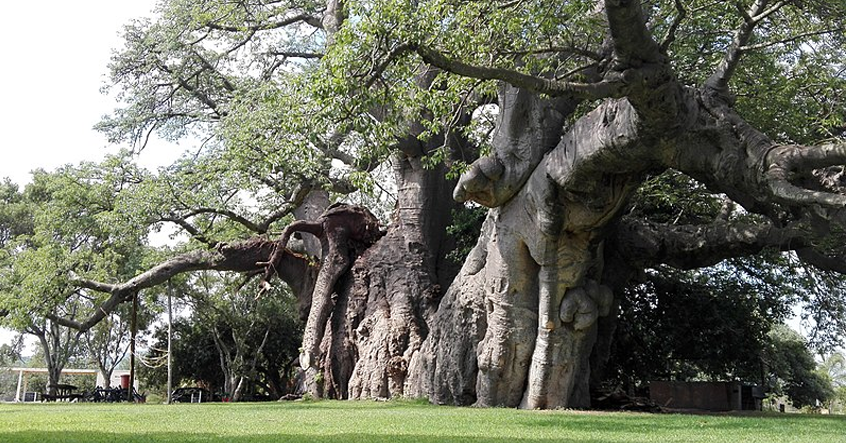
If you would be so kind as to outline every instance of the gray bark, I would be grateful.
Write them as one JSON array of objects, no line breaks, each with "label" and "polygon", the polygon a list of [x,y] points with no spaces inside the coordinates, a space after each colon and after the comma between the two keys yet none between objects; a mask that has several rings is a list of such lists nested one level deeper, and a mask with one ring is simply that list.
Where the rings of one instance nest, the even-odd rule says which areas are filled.
[{"label": "gray bark", "polygon": [[451,221],[451,210],[457,206],[450,197],[453,183],[446,181],[444,168],[425,169],[420,155],[428,150],[428,146],[417,146],[420,152],[410,149],[395,160],[395,173],[400,184],[395,222],[386,235],[356,261],[339,299],[344,301],[333,320],[333,340],[325,342],[327,349],[331,348],[343,363],[334,366],[350,376],[346,379],[333,376],[332,381],[342,398],[394,397],[407,395],[405,388],[409,362],[428,333],[428,319],[443,294],[443,284],[452,281],[455,274],[455,265],[447,261],[446,255],[451,248],[451,240],[446,234],[446,227]]},{"label": "gray bark", "polygon": [[[603,133],[614,132],[619,140],[631,140],[630,144],[620,143],[620,149],[632,152],[640,150],[636,137],[626,137],[632,125],[626,104],[617,102],[595,111],[598,115],[581,120],[541,162],[518,193],[505,204],[491,212],[482,242],[472,254],[465,269],[453,285],[457,300],[466,300],[460,289],[469,285],[476,299],[461,307],[478,312],[480,303],[486,316],[484,335],[475,351],[478,360],[477,405],[520,406],[530,408],[584,407],[589,405],[588,389],[589,355],[596,337],[596,319],[611,309],[610,291],[596,283],[602,273],[602,228],[621,207],[631,189],[630,182],[610,176],[598,177],[591,182],[588,201],[574,193],[558,193],[558,181],[568,181],[568,170],[573,165],[566,158],[581,160],[588,166],[601,145],[591,145],[591,133],[599,141]],[[442,374],[430,376],[429,380],[448,379],[454,363],[440,361],[435,366],[423,364],[414,368],[423,372],[433,370]],[[434,392],[442,387],[431,381],[420,394],[430,395],[438,401],[444,398],[469,398],[462,391]],[[445,311],[455,307],[442,304],[439,320],[445,322],[441,330],[461,330],[460,319]],[[456,348],[453,344],[432,343],[434,347]]]}]

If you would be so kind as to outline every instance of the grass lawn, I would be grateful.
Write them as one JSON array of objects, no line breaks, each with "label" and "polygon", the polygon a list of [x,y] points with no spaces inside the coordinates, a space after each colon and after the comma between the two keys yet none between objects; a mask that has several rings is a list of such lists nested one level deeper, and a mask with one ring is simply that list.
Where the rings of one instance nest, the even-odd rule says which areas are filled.
[{"label": "grass lawn", "polygon": [[567,443],[614,442],[626,443],[645,442],[807,443],[822,442],[846,443],[846,416],[782,415],[746,416],[610,413],[440,407],[408,402],[353,402],[324,401],[287,403],[142,405],[120,404],[0,404],[0,443],[100,443],[168,442],[191,443],[207,442],[246,443],[296,442],[338,443],[343,442],[378,442],[401,443],[434,442],[454,443],[559,442]]}]

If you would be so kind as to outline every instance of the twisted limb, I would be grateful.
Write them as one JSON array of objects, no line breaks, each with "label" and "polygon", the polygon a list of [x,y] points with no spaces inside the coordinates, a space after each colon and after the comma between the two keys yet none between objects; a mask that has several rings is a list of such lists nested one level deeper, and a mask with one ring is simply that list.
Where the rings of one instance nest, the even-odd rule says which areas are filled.
[{"label": "twisted limb", "polygon": [[277,272],[282,258],[288,250],[287,245],[291,235],[296,232],[305,232],[313,235],[320,240],[322,251],[321,265],[311,298],[311,305],[305,328],[300,363],[304,369],[317,369],[320,353],[320,346],[323,339],[328,321],[335,305],[332,295],[336,292],[335,287],[340,277],[348,271],[355,256],[374,243],[383,235],[377,219],[366,208],[350,205],[338,204],[332,206],[317,219],[311,221],[303,220],[294,222],[284,229],[269,260],[259,265],[265,266],[264,287],[269,286],[269,281]]}]

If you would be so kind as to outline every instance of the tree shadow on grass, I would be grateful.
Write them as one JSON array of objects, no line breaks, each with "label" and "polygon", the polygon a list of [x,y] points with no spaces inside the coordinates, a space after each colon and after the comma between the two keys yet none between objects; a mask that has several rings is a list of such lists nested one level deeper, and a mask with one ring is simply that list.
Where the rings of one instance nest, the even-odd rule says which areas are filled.
[{"label": "tree shadow on grass", "polygon": [[577,432],[601,432],[617,434],[640,434],[646,431],[662,434],[672,434],[676,431],[685,431],[709,428],[730,433],[769,433],[776,434],[787,431],[799,431],[813,429],[815,435],[846,436],[846,416],[793,414],[749,413],[742,414],[734,413],[686,413],[665,414],[635,414],[607,415],[598,420],[592,414],[578,415],[570,415],[563,419],[559,417],[540,418],[536,416],[522,417],[516,420],[518,425],[528,428],[556,428]]}]

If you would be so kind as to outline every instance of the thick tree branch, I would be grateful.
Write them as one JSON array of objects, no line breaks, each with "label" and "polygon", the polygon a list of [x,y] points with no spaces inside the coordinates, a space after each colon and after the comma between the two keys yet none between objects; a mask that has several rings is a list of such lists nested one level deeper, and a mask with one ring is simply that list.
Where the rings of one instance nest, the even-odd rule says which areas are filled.
[{"label": "thick tree branch", "polygon": [[801,248],[796,250],[797,256],[803,261],[823,270],[834,271],[846,275],[846,260],[842,257],[831,257],[821,253],[811,248]]},{"label": "thick tree branch", "polygon": [[766,215],[774,219],[795,218],[801,213],[808,213],[816,204],[826,208],[841,209],[846,207],[846,197],[837,189],[826,185],[827,178],[817,172],[822,168],[846,164],[846,143],[834,143],[815,146],[779,145],[745,121],[724,101],[715,99],[708,90],[698,96],[705,112],[699,115],[702,119],[699,125],[691,127],[677,140],[672,141],[678,146],[668,165],[690,175],[708,186],[712,191],[724,193],[749,211]]},{"label": "thick tree branch", "polygon": [[[73,320],[49,313],[48,318],[61,325],[82,331],[86,331],[108,316],[122,303],[130,300],[139,291],[157,286],[182,273],[203,270],[210,270],[255,273],[265,270],[258,263],[267,261],[277,243],[261,239],[255,239],[239,243],[224,244],[213,250],[201,250],[189,252],[172,258],[123,283],[109,284],[80,279],[70,282],[76,286],[110,294],[109,298],[96,307],[95,312],[83,320]],[[298,297],[309,297],[316,273],[306,257],[285,250],[277,256],[278,265],[276,269],[281,279],[287,283]]]},{"label": "thick tree branch", "polygon": [[324,29],[329,36],[330,44],[335,35],[339,30],[345,19],[343,0],[327,0],[324,14],[320,22],[321,24],[320,28]]},{"label": "thick tree branch", "polygon": [[237,26],[223,25],[212,22],[207,23],[204,25],[210,29],[221,31],[232,32],[259,31],[264,31],[282,28],[300,22],[308,24],[316,28],[322,28],[323,26],[319,18],[305,13],[301,13],[290,17],[283,18],[277,21],[246,26]]},{"label": "thick tree branch", "polygon": [[805,147],[792,145],[774,147],[769,150],[764,160],[767,166],[765,173],[765,178],[774,197],[783,203],[807,205],[817,204],[832,208],[846,208],[846,196],[829,192],[816,191],[802,188],[791,183],[790,178],[797,174],[805,173],[809,174],[813,170],[829,166],[846,164],[846,143],[834,143],[822,145]]},{"label": "thick tree branch", "polygon": [[781,250],[790,250],[807,248],[809,231],[806,225],[796,224],[781,229],[769,222],[726,222],[718,221],[708,225],[681,225],[657,224],[631,218],[624,218],[618,225],[609,243],[613,250],[629,263],[636,263],[646,266],[654,266],[658,264],[666,264],[683,269],[692,269],[713,265],[723,260],[758,253],[767,248],[775,248]]},{"label": "thick tree branch", "polygon": [[416,51],[425,62],[440,69],[459,75],[484,80],[501,80],[515,86],[554,97],[573,96],[589,99],[598,99],[623,96],[625,84],[623,81],[603,81],[596,83],[585,83],[558,81],[522,73],[514,70],[499,68],[494,68],[471,65],[449,57],[433,49],[423,45],[409,44],[409,49]]},{"label": "thick tree branch", "polygon": [[638,67],[642,63],[656,63],[661,64],[663,60],[659,46],[652,37],[647,27],[640,0],[605,0],[605,5],[609,28],[614,48],[614,53],[618,63],[625,67]]}]

